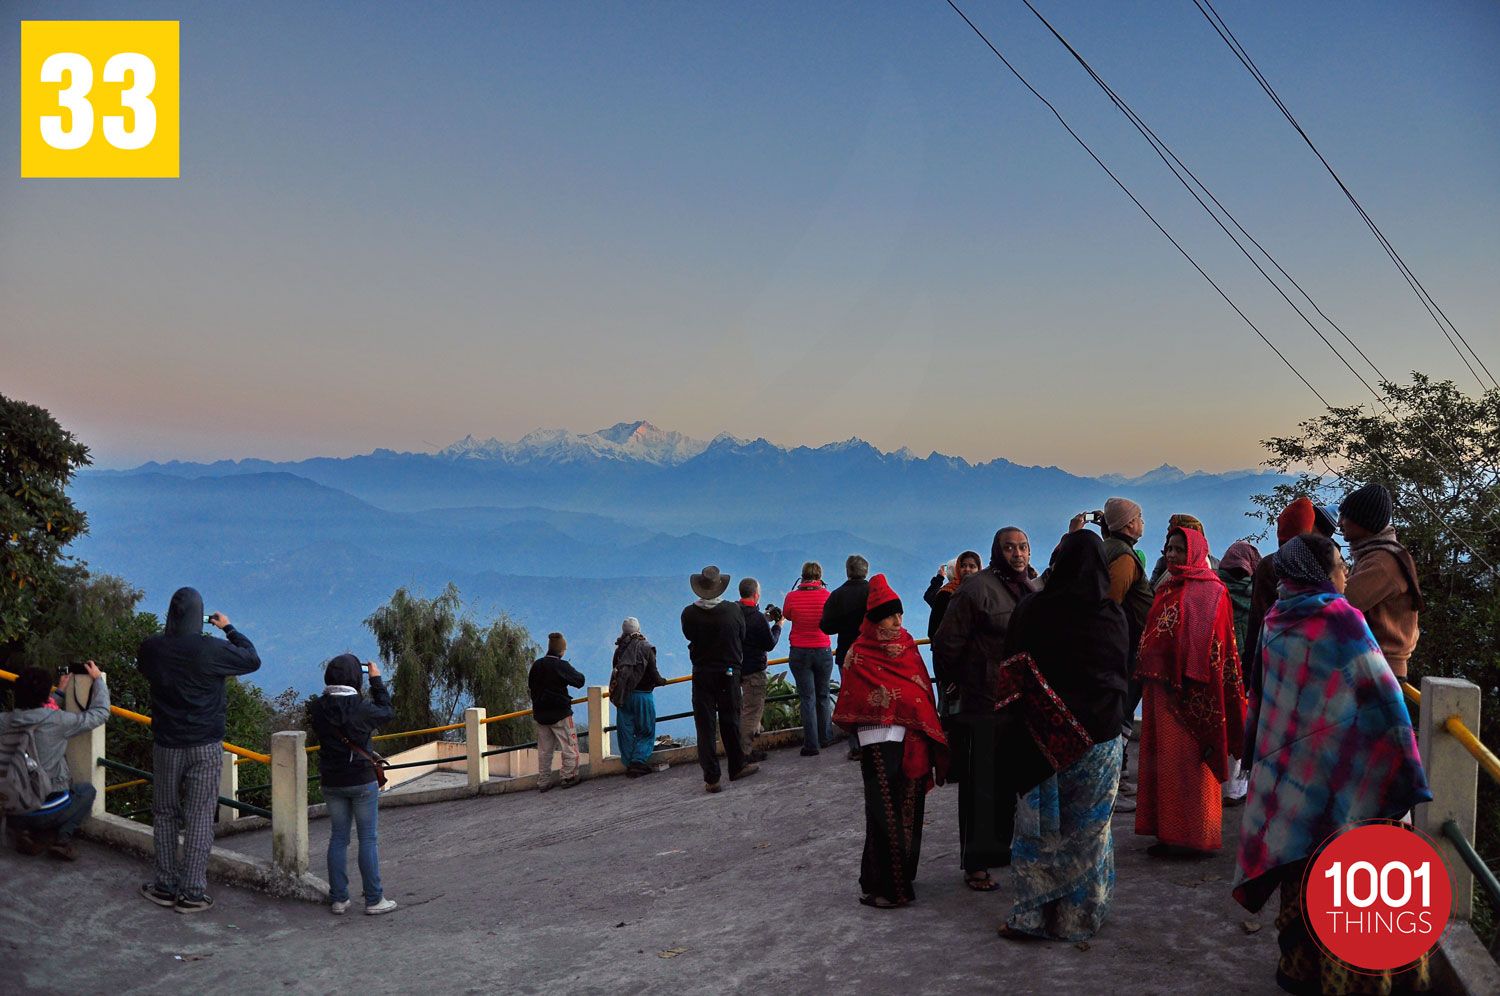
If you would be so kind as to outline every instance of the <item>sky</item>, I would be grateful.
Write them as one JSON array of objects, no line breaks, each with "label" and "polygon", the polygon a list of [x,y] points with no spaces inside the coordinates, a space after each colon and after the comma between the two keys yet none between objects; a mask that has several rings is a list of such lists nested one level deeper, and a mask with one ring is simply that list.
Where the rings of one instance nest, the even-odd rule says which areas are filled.
[{"label": "sky", "polygon": [[[796,446],[859,436],[879,446],[1064,467],[1077,473],[1138,472],[1165,462],[1214,471],[1256,465],[1264,438],[1290,433],[1321,406],[941,0],[888,3],[73,3],[0,3],[0,138],[17,154],[19,21],[27,18],[180,20],[182,61],[181,178],[164,180],[21,180],[16,165],[0,174],[0,393],[46,406],[111,468],[154,459],[291,458],[441,447],[468,433],[511,440],[539,426],[585,431],[640,418],[705,439],[722,431]],[[1333,165],[1493,371],[1500,365],[1500,7],[1488,2],[1221,2],[1218,9]],[[1189,1],[1035,2],[1387,375],[1417,370],[1477,386],[1326,173]],[[1020,0],[959,3],[1330,402],[1355,404],[1369,395],[1222,235]]]}]

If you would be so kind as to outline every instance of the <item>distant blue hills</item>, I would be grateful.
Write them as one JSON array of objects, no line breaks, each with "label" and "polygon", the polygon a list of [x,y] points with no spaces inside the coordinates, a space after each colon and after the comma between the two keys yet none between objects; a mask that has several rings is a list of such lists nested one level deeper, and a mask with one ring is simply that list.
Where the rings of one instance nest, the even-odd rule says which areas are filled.
[{"label": "distant blue hills", "polygon": [[[1247,515],[1252,494],[1269,490],[1280,478],[1259,473],[1187,474],[1168,465],[1137,478],[1088,478],[999,459],[977,464],[936,453],[884,452],[861,440],[795,449],[724,435],[705,442],[636,421],[585,435],[542,429],[512,443],[467,438],[435,454],[382,450],[346,458],[150,463],[128,471],[88,471],[74,480],[73,498],[89,515],[91,532],[72,549],[96,570],[121,575],[147,591],[147,608],[162,613],[173,589],[191,583],[256,641],[265,663],[257,681],[271,693],[290,686],[309,692],[321,685],[321,662],[346,650],[373,656],[374,642],[362,621],[401,585],[431,596],[452,580],[481,618],[504,611],[540,638],[555,628],[569,635],[571,659],[596,683],[607,682],[612,644],[623,616],[636,615],[658,647],[665,675],[688,672],[676,616],[692,600],[686,576],[712,562],[734,577],[757,576],[769,601],[780,601],[806,559],[820,560],[831,586],[841,583],[843,558],[857,551],[888,576],[908,607],[908,629],[924,636],[927,612],[920,596],[937,565],[969,547],[987,555],[992,533],[1007,523],[1027,529],[1042,565],[1072,515],[1120,493],[1143,504],[1149,525],[1143,548],[1153,555],[1168,514],[1189,511],[1204,520],[1214,552],[1259,528]],[[675,686],[663,706],[685,709]]]}]

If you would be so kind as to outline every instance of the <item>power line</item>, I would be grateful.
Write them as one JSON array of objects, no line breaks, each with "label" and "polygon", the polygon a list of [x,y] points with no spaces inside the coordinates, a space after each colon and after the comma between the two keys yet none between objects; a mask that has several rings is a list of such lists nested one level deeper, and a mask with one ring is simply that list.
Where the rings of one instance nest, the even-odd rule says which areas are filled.
[{"label": "power line", "polygon": [[[1480,356],[1416,276],[1300,124],[1209,0],[1192,0],[1196,7],[1280,111],[1318,159],[1381,245],[1386,253],[1483,390],[1500,385]],[[1487,385],[1459,345],[1460,341],[1491,382]]]},{"label": "power line", "polygon": [[[1302,296],[1319,316],[1334,328],[1384,382],[1389,380],[1351,337],[1319,307],[1309,294],[1259,241],[1255,239],[1204,183],[1111,86],[1099,75],[1082,55],[1029,0],[1021,0],[1027,8],[1069,53],[1147,141],[1167,168],[1255,268],[1393,419],[1398,417],[1388,402],[1354,367],[1230,230],[1194,188],[1194,183],[1230,222]],[[1418,440],[1417,448],[1448,476],[1457,479],[1461,477]],[[1465,459],[1444,435],[1436,433],[1461,466]],[[1486,513],[1493,524],[1500,525],[1500,518],[1493,509]],[[1191,185],[1183,174],[1192,180]]]},{"label": "power line", "polygon": [[[1169,233],[1149,210],[1071,126],[1052,102],[1039,92],[953,0],[944,0],[1018,81],[1047,108],[1075,141],[1137,207],[1153,225],[1209,284],[1246,324],[1278,357],[1324,406],[1326,411],[1334,407],[1327,399],[1229,296],[1186,249]],[[1416,493],[1417,498],[1437,521],[1482,564],[1490,571],[1497,570],[1420,495]],[[1385,465],[1393,481],[1395,476],[1388,463],[1376,455]]]}]

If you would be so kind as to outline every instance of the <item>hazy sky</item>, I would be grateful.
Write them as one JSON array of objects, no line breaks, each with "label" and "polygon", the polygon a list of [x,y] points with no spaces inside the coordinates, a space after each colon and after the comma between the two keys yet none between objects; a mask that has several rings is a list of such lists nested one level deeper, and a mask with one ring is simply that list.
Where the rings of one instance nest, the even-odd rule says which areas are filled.
[{"label": "hazy sky", "polygon": [[[111,467],[153,458],[292,457],[443,445],[468,432],[512,438],[540,425],[584,431],[639,417],[704,438],[722,431],[808,445],[858,435],[881,446],[1058,465],[1080,472],[1139,471],[1164,461],[1217,470],[1257,463],[1260,438],[1291,431],[1317,404],[942,2],[648,3],[53,3],[0,6],[0,133],[14,158],[0,179],[0,392],[48,406]],[[1219,9],[1319,145],[1456,323],[1500,374],[1500,7],[1492,3],[1221,2]],[[1417,369],[1474,383],[1326,174],[1188,1],[1044,3],[1037,4],[1389,374]],[[16,166],[20,19],[180,19],[183,92],[181,180],[19,180]],[[1363,390],[1243,260],[1019,0],[961,3],[1332,401],[1359,401]]]}]

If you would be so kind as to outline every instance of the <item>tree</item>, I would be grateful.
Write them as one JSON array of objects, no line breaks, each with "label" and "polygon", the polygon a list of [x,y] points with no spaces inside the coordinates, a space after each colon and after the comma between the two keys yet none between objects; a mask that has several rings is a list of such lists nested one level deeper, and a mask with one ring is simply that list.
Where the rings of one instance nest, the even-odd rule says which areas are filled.
[{"label": "tree", "polygon": [[[389,601],[365,621],[375,636],[382,661],[393,667],[392,696],[395,711],[394,730],[419,729],[455,722],[468,705],[482,706],[491,716],[524,709],[528,698],[527,678],[530,664],[540,652],[527,630],[504,615],[484,627],[464,613],[459,590],[451,582],[439,596],[428,600],[411,594],[404,588],[398,589]],[[529,722],[514,720],[492,725],[490,741],[508,745],[532,740]]]},{"label": "tree", "polygon": [[[1336,407],[1299,425],[1298,435],[1265,440],[1271,469],[1297,477],[1254,499],[1268,525],[1294,497],[1305,494],[1317,501],[1336,501],[1350,489],[1374,481],[1386,486],[1395,501],[1393,524],[1414,558],[1426,605],[1421,617],[1421,636],[1410,666],[1410,682],[1419,682],[1422,675],[1466,678],[1481,687],[1481,740],[1492,746],[1500,744],[1500,389],[1476,398],[1465,395],[1452,383],[1414,374],[1410,385],[1382,382],[1382,408],[1375,413],[1356,407]],[[1487,778],[1481,778],[1478,851],[1485,856],[1500,855],[1500,790]],[[1476,927],[1493,926],[1493,911],[1476,908]]]},{"label": "tree", "polygon": [[63,547],[87,530],[86,517],[66,495],[66,487],[76,470],[90,462],[87,448],[42,408],[0,395],[0,660],[7,660],[38,614],[68,586]]}]

